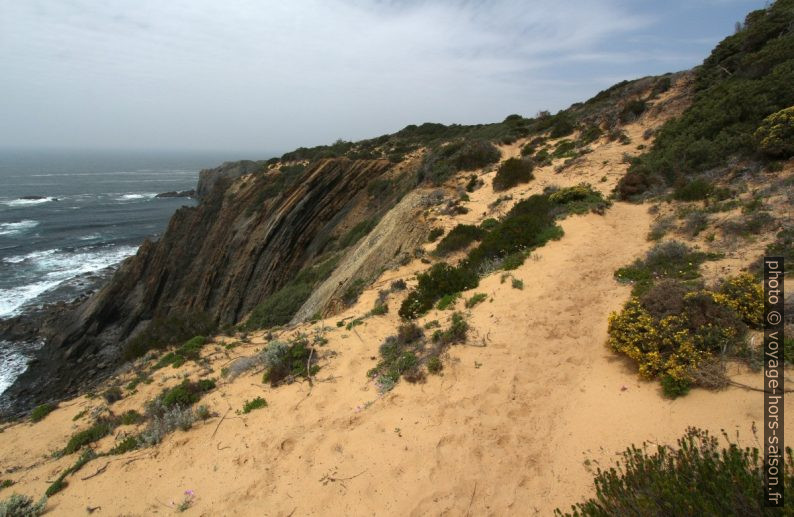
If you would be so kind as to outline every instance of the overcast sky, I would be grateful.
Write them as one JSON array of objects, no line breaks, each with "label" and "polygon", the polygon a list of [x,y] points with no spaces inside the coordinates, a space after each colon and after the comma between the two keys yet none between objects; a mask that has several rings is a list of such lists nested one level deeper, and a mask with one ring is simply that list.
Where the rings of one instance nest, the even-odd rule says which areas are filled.
[{"label": "overcast sky", "polygon": [[289,0],[144,0],[114,1],[52,0],[0,0],[0,147],[40,147],[95,149],[198,149],[271,153],[343,139],[356,140],[395,131],[413,122],[474,123],[497,121],[514,112],[529,116],[542,109],[559,110],[621,80],[689,68],[700,63],[717,41],[729,34],[748,11],[764,6],[764,0],[674,0],[670,1],[570,0],[559,2],[532,0]]}]

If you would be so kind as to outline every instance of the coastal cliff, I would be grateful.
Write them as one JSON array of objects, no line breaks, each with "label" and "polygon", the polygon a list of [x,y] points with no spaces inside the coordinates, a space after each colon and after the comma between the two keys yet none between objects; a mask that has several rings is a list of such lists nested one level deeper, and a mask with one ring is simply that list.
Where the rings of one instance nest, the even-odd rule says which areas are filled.
[{"label": "coastal cliff", "polygon": [[70,394],[101,379],[130,355],[129,341],[155,324],[192,326],[191,331],[234,325],[244,320],[248,313],[302,270],[333,255],[342,255],[337,239],[363,219],[376,218],[396,202],[400,192],[394,191],[374,199],[366,186],[387,176],[393,164],[385,160],[353,160],[339,158],[318,160],[309,166],[291,167],[292,180],[278,168],[268,169],[263,162],[227,163],[218,168],[202,171],[197,189],[201,201],[198,206],[178,208],[161,240],[144,242],[135,256],[125,260],[107,285],[86,300],[59,309],[33,325],[16,322],[20,333],[35,333],[47,342],[24,374],[3,395],[5,410],[13,414],[36,403]]}]

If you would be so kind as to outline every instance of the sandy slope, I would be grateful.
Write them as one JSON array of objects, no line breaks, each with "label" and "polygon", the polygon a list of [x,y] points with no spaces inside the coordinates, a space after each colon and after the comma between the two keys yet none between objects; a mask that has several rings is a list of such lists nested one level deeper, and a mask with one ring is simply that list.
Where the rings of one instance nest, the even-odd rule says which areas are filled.
[{"label": "sandy slope", "polygon": [[[497,273],[484,278],[475,292],[487,293],[489,299],[466,312],[472,328],[467,345],[453,347],[445,359],[443,373],[415,386],[402,380],[392,392],[380,397],[365,373],[376,363],[379,343],[394,332],[401,296],[392,295],[388,315],[369,318],[351,331],[335,326],[336,321],[361,315],[371,308],[378,290],[397,278],[408,279],[426,267],[418,261],[384,273],[351,309],[331,320],[282,332],[323,332],[329,341],[321,350],[321,369],[312,386],[304,382],[273,389],[261,383],[261,374],[253,373],[225,383],[202,400],[219,415],[187,432],[178,431],[157,447],[93,461],[67,480],[70,486],[49,500],[52,515],[86,515],[86,508],[102,507],[94,515],[170,515],[185,490],[195,490],[196,501],[186,514],[207,516],[230,515],[546,515],[591,493],[593,483],[585,459],[607,466],[631,442],[673,443],[689,425],[740,432],[743,443],[753,443],[752,424],[761,425],[763,401],[760,393],[733,388],[718,393],[698,389],[675,402],[662,398],[658,384],[639,381],[633,367],[605,348],[607,316],[626,301],[630,288],[614,281],[613,271],[642,255],[649,246],[646,237],[652,219],[647,206],[617,203],[603,215],[572,216],[562,222],[566,236],[543,247],[511,275],[524,281],[524,290],[515,289]],[[100,402],[82,397],[65,403],[39,424],[14,423],[0,432],[0,478],[12,478],[17,485],[0,493],[1,498],[13,491],[40,496],[59,472],[73,463],[77,455],[53,460],[48,453],[62,447],[74,430],[85,428],[85,419],[75,424],[71,417]],[[602,141],[579,165],[557,174],[552,166],[536,171],[536,181],[508,192],[515,200],[553,184],[565,186],[587,180],[607,192],[626,169],[620,162],[628,147]],[[233,357],[254,354],[266,341],[256,334],[251,342],[229,352],[206,346],[211,372],[190,363],[177,370],[168,367],[154,374],[155,382],[111,406],[115,413],[141,406],[184,375],[217,377]],[[496,197],[489,186],[492,173],[484,175],[487,186],[472,193],[468,214],[433,219],[446,228],[501,214],[511,205],[489,209]],[[246,415],[236,414],[245,400],[264,395],[270,406]],[[660,121],[647,118],[628,128],[636,146],[644,130]],[[106,451],[118,436],[135,429],[121,428],[97,445]],[[444,326],[452,311],[432,311],[421,322],[438,319]],[[759,374],[737,373],[735,379],[760,386]],[[505,158],[519,153],[520,143],[503,149]],[[786,411],[794,411],[791,397]]]}]

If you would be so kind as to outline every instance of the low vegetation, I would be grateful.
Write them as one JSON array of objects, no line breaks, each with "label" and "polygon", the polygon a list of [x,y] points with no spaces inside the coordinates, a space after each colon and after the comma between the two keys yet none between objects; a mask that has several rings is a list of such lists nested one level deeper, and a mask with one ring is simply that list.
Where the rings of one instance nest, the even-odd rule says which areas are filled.
[{"label": "low vegetation", "polygon": [[271,327],[288,323],[308,298],[319,283],[327,278],[334,269],[338,261],[338,256],[332,256],[312,266],[306,268],[299,272],[293,279],[289,281],[280,289],[268,296],[265,301],[255,307],[243,326],[243,330],[252,330]]},{"label": "low vegetation", "polygon": [[45,403],[35,407],[31,412],[30,417],[31,422],[35,423],[40,421],[44,419],[48,415],[57,408],[57,405],[52,403]]},{"label": "low vegetation", "polygon": [[[559,508],[554,514],[560,517],[601,517],[611,515],[662,517],[673,515],[686,516],[726,515],[759,516],[778,514],[774,509],[764,507],[764,475],[763,454],[756,448],[742,448],[724,435],[727,445],[721,448],[718,439],[703,430],[690,427],[674,447],[646,443],[640,448],[633,445],[623,452],[617,466],[604,470],[598,467],[594,480],[596,496],[571,507],[571,511],[563,513]],[[788,493],[794,489],[794,462],[789,448],[782,462],[783,489]],[[794,501],[786,497],[782,514],[791,514],[794,510]]]},{"label": "low vegetation", "polygon": [[[744,336],[749,328],[758,329],[763,327],[763,292],[761,286],[751,275],[744,274],[726,280],[716,287],[707,289],[694,282],[683,281],[674,276],[652,282],[639,296],[633,296],[621,312],[610,315],[608,345],[615,351],[631,358],[637,365],[640,376],[646,379],[660,379],[664,394],[672,398],[684,395],[696,384],[711,387],[724,384],[721,373],[713,368],[714,364],[728,355],[738,356],[745,351]],[[696,270],[690,270],[687,280],[692,280]]]},{"label": "low vegetation", "polygon": [[459,224],[450,231],[439,243],[434,253],[439,256],[444,256],[466,248],[475,241],[480,241],[487,232],[480,227],[472,225]]},{"label": "low vegetation", "polygon": [[290,342],[272,341],[265,350],[263,357],[266,370],[263,376],[263,382],[269,383],[272,387],[285,383],[290,383],[301,377],[307,378],[320,370],[317,364],[318,356],[310,345],[307,337],[299,336]]},{"label": "low vegetation", "polygon": [[8,498],[0,502],[0,517],[38,517],[44,513],[47,502],[47,497],[42,497],[39,501],[35,502],[31,497],[18,494],[13,494]]},{"label": "low vegetation", "polygon": [[267,401],[261,397],[257,397],[252,400],[248,401],[247,399],[244,403],[242,411],[243,414],[247,414],[254,410],[261,409],[267,407]]},{"label": "low vegetation", "polygon": [[496,175],[493,180],[493,187],[494,191],[499,191],[506,190],[520,184],[527,183],[534,179],[533,170],[533,165],[531,161],[519,158],[510,158],[502,163],[497,170]]}]

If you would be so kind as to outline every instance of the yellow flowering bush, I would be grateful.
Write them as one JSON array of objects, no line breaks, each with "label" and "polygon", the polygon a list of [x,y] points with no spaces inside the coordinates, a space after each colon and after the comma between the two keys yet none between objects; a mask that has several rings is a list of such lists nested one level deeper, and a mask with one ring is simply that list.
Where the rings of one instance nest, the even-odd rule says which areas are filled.
[{"label": "yellow flowering bush", "polygon": [[720,287],[720,291],[713,294],[714,301],[727,306],[735,311],[748,326],[758,329],[763,328],[763,312],[764,308],[762,283],[756,281],[752,275],[746,273],[727,279]]},{"label": "yellow flowering bush", "polygon": [[754,135],[761,151],[771,156],[779,158],[785,158],[794,155],[794,106],[780,110],[766,117],[756,131]]},{"label": "yellow flowering bush", "polygon": [[680,296],[680,313],[655,317],[638,297],[632,297],[621,312],[610,314],[608,344],[614,351],[624,354],[636,362],[640,377],[647,379],[660,379],[666,395],[673,397],[685,394],[694,380],[694,373],[710,359],[729,350],[737,343],[747,329],[745,325],[760,326],[763,309],[762,287],[749,275],[740,275],[724,281],[719,290],[670,291],[670,296]]}]

